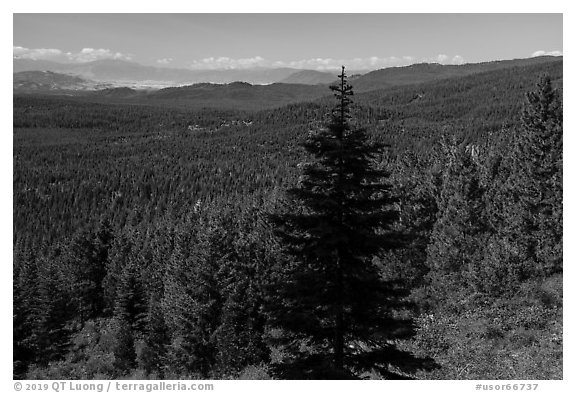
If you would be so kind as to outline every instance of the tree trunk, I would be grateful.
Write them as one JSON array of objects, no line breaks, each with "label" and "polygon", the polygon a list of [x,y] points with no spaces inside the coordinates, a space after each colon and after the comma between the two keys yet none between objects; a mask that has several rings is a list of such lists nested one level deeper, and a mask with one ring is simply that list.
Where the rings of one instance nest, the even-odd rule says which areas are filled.
[{"label": "tree trunk", "polygon": [[337,261],[337,278],[336,285],[337,299],[335,321],[334,357],[334,365],[337,370],[343,370],[344,366],[344,326],[343,293],[343,278],[340,249],[338,250]]}]

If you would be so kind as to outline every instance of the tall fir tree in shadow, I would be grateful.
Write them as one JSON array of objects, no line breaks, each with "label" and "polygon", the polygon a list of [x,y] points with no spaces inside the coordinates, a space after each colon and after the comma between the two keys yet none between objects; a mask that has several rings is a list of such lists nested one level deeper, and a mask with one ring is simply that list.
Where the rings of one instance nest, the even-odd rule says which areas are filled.
[{"label": "tall fir tree in shadow", "polygon": [[398,216],[386,171],[376,168],[375,161],[384,146],[370,142],[365,129],[352,127],[350,109],[353,92],[342,66],[339,84],[331,87],[338,102],[326,127],[311,133],[303,145],[310,158],[309,162],[302,163],[299,184],[287,192],[288,203],[285,210],[272,216],[272,220],[289,256],[283,265],[270,292],[269,320],[271,341],[282,355],[275,368],[281,378],[339,379],[364,377],[370,372],[384,378],[407,378],[408,374],[430,363],[398,349],[391,341],[411,336],[413,329],[410,319],[398,316],[407,305],[403,300],[405,293],[397,283],[384,281],[372,260],[380,251],[396,248],[401,244],[400,236],[391,230]]}]

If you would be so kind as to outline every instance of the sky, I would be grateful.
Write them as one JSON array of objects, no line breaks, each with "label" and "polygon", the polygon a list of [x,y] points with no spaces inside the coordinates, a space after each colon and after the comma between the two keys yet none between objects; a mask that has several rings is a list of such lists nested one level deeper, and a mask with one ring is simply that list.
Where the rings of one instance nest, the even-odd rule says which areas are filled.
[{"label": "sky", "polygon": [[563,14],[13,14],[13,57],[72,62],[84,62],[102,59],[118,59],[135,61],[141,64],[168,67],[200,69],[267,67],[287,67],[323,70],[334,70],[344,63],[350,69],[372,69],[426,62],[457,64],[528,57],[546,54],[561,55],[563,50]]}]

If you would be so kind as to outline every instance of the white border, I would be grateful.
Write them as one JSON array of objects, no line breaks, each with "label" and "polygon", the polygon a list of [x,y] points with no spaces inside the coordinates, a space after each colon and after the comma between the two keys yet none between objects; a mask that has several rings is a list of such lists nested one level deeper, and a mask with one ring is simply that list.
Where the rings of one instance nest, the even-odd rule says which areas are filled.
[{"label": "white border", "polygon": [[[13,391],[12,374],[12,327],[11,318],[12,298],[11,294],[12,268],[12,110],[11,77],[8,72],[8,55],[13,44],[13,24],[12,13],[38,13],[71,12],[88,13],[99,12],[140,13],[225,12],[229,13],[270,12],[327,13],[331,12],[442,13],[475,13],[479,12],[498,13],[564,13],[564,43],[563,47],[565,70],[574,70],[573,59],[573,41],[566,37],[574,37],[574,16],[572,2],[552,0],[509,1],[485,0],[472,3],[460,1],[437,0],[433,1],[387,2],[371,0],[360,0],[342,2],[295,0],[281,4],[265,1],[242,0],[238,1],[228,0],[215,2],[171,1],[153,2],[101,0],[95,2],[30,0],[12,1],[3,4],[1,27],[4,58],[3,65],[2,117],[0,182],[6,190],[1,194],[1,216],[0,233],[2,256],[1,264],[2,294],[0,302],[3,318],[0,347],[2,355],[0,386],[5,387],[5,392]],[[244,390],[258,392],[288,392],[296,389],[304,391],[318,391],[325,389],[340,391],[356,390],[380,392],[395,389],[412,391],[465,392],[474,390],[475,381],[416,381],[412,382],[392,381],[377,381],[355,382],[313,381],[305,382],[276,381],[272,382],[260,381],[214,381],[217,387],[216,392]],[[569,72],[564,75],[565,131],[564,146],[564,201],[564,245],[565,277],[573,278],[575,257],[573,242],[575,216],[574,197],[574,146],[573,87],[573,74]],[[574,342],[574,291],[572,285],[565,285],[564,352],[564,381],[541,381],[537,391],[560,392],[575,391],[576,383],[572,370],[576,369],[573,356]],[[506,381],[492,381],[504,385]],[[485,384],[490,381],[478,381]]]}]

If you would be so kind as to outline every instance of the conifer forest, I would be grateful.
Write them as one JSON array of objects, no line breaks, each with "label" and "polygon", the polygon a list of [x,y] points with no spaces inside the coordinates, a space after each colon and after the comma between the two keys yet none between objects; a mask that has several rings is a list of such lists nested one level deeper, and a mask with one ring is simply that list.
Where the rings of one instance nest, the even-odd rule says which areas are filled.
[{"label": "conifer forest", "polygon": [[[203,101],[188,87],[143,94],[123,88],[76,92],[15,89],[13,100],[13,376],[18,379],[563,379],[563,60],[558,56],[475,67],[422,64],[408,67],[406,79],[383,85],[340,68],[332,83],[321,85],[274,84],[258,86],[246,83],[198,86],[211,96]],[[441,68],[444,77],[427,78]]]}]

